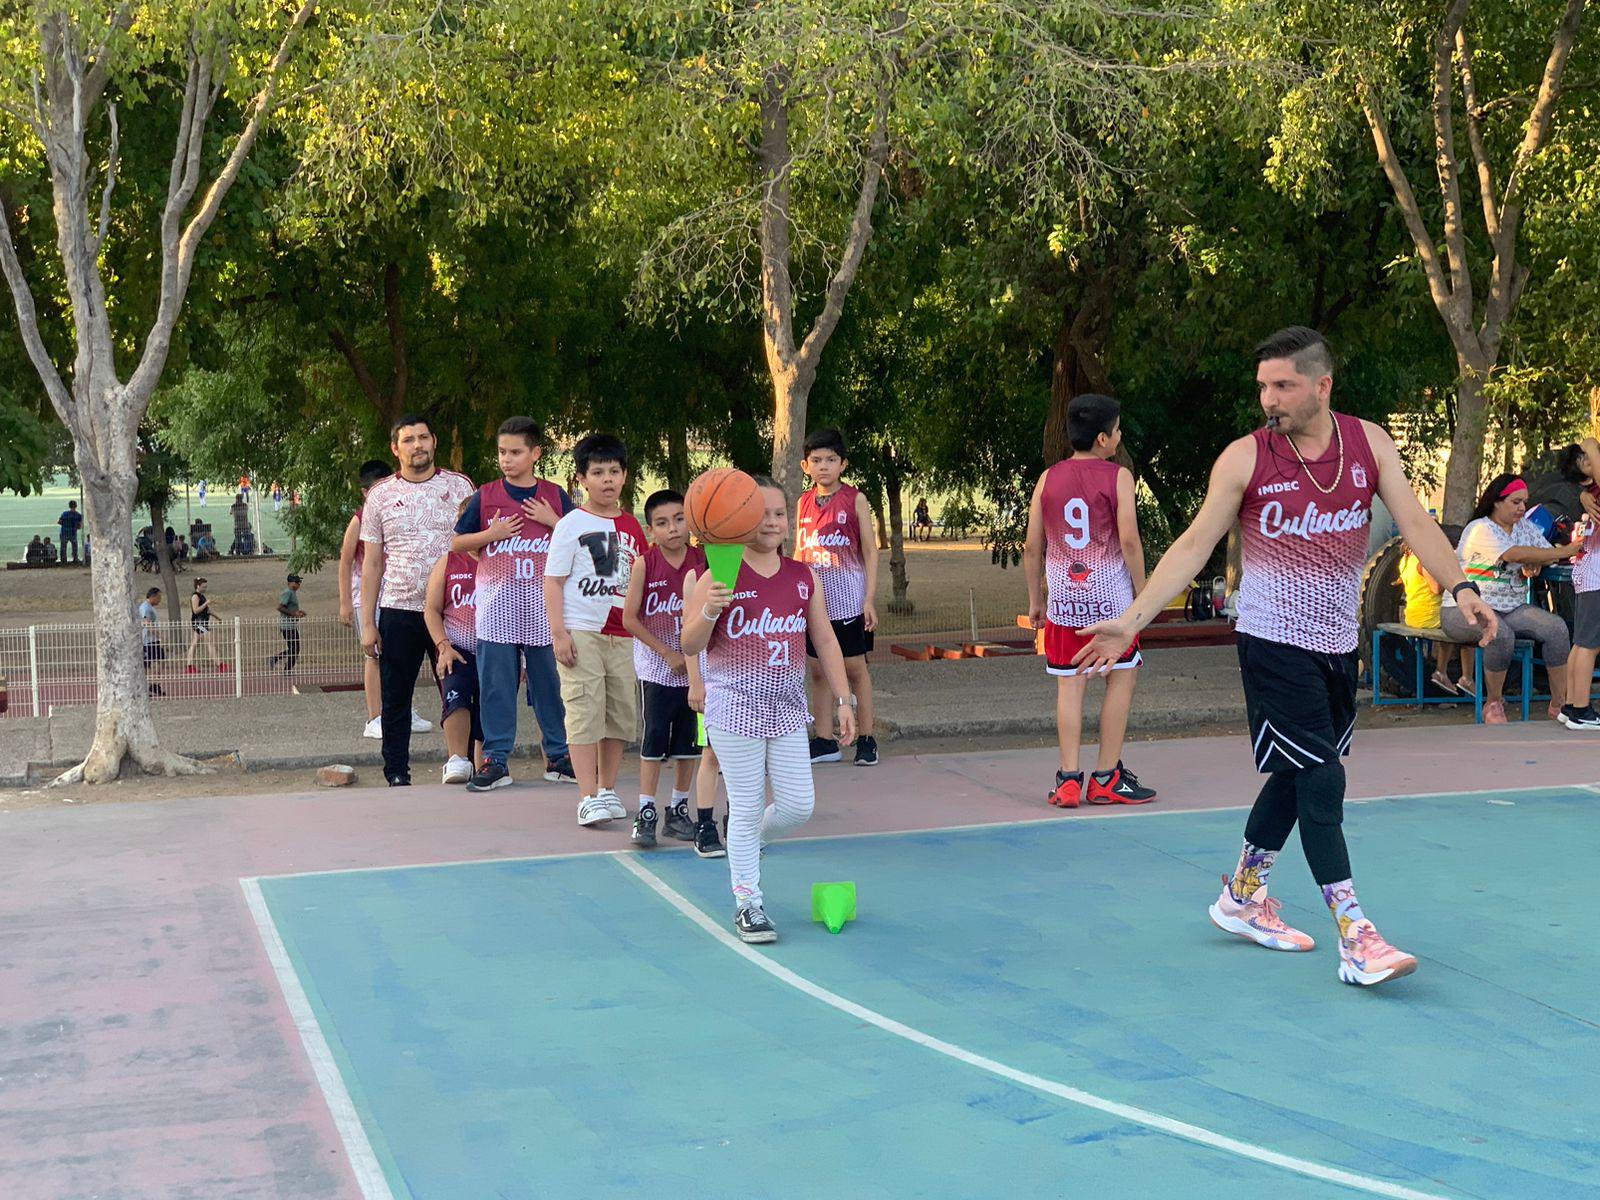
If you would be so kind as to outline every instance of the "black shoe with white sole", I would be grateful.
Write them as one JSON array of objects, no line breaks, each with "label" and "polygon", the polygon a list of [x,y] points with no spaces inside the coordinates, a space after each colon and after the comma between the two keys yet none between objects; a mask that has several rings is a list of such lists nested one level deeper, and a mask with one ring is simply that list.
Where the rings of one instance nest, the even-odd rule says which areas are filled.
[{"label": "black shoe with white sole", "polygon": [[465,786],[468,792],[485,792],[510,785],[512,781],[506,764],[486,759]]},{"label": "black shoe with white sole", "polygon": [[842,761],[842,754],[838,741],[830,738],[812,737],[810,741],[810,760],[813,764]]},{"label": "black shoe with white sole", "polygon": [[1600,731],[1600,714],[1591,704],[1580,710],[1569,703],[1560,710],[1559,721],[1568,728],[1575,731]]},{"label": "black shoe with white sole", "polygon": [[861,735],[856,739],[854,765],[858,767],[875,766],[879,762],[878,747],[875,737],[871,735]]},{"label": "black shoe with white sole", "polygon": [[639,811],[632,826],[631,841],[634,846],[640,848],[654,848],[657,844],[657,809],[653,806],[644,806]]},{"label": "black shoe with white sole", "polygon": [[667,808],[663,821],[662,833],[665,837],[677,840],[693,842],[696,837],[696,825],[694,819],[687,810],[687,801]]},{"label": "black shoe with white sole", "polygon": [[735,922],[736,931],[741,940],[747,943],[758,944],[772,943],[779,939],[776,929],[767,917],[761,906],[752,904],[740,907],[736,913]]},{"label": "black shoe with white sole", "polygon": [[543,776],[546,781],[559,783],[563,782],[576,783],[576,775],[569,756],[563,756],[547,762]]},{"label": "black shoe with white sole", "polygon": [[696,854],[703,858],[726,858],[726,849],[714,821],[696,823],[694,834],[694,846]]}]

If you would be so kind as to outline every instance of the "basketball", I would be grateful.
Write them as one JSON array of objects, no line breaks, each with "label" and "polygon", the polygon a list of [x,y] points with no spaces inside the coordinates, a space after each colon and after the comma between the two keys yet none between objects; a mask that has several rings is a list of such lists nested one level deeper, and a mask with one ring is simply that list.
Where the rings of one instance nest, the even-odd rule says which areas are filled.
[{"label": "basketball", "polygon": [[685,510],[691,529],[705,542],[730,544],[747,542],[757,531],[765,515],[765,503],[758,485],[750,475],[738,469],[716,468],[703,473],[691,483],[685,497]]}]

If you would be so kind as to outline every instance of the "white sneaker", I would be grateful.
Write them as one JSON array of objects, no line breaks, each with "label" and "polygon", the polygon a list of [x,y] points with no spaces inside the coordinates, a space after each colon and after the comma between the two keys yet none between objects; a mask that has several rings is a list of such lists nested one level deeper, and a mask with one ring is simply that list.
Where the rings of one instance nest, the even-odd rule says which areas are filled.
[{"label": "white sneaker", "polygon": [[433,728],[432,723],[421,716],[413,709],[411,715],[411,732],[416,733],[427,732]]},{"label": "white sneaker", "polygon": [[443,784],[463,784],[470,780],[473,774],[473,766],[470,760],[461,756],[451,756],[443,769],[442,780]]},{"label": "white sneaker", "polygon": [[591,796],[582,798],[577,810],[578,824],[585,826],[592,826],[613,819],[617,816],[603,799],[597,796]]},{"label": "white sneaker", "polygon": [[382,721],[381,716],[373,718],[366,723],[364,727],[362,737],[375,740],[381,740],[382,736]]},{"label": "white sneaker", "polygon": [[597,790],[596,799],[605,803],[610,811],[610,816],[615,819],[627,818],[628,814],[627,809],[614,789],[602,787]]}]

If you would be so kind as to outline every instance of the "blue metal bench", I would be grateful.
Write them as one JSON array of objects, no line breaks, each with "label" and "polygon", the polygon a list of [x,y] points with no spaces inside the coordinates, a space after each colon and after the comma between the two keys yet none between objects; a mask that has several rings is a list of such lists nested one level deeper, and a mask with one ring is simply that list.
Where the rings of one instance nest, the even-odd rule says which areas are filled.
[{"label": "blue metal bench", "polygon": [[[1432,646],[1441,642],[1458,646],[1438,628],[1426,629],[1398,623],[1381,623],[1374,627],[1372,649],[1373,679],[1373,706],[1473,703],[1476,722],[1482,723],[1484,698],[1483,660],[1481,648],[1474,647],[1474,693],[1470,696],[1431,697],[1426,695],[1426,681],[1433,655]],[[1416,644],[1416,675],[1414,696],[1387,698],[1382,695],[1381,642],[1385,636],[1406,638]],[[1534,642],[1518,638],[1514,646],[1514,661],[1521,666],[1521,720],[1529,721],[1533,694]]]}]

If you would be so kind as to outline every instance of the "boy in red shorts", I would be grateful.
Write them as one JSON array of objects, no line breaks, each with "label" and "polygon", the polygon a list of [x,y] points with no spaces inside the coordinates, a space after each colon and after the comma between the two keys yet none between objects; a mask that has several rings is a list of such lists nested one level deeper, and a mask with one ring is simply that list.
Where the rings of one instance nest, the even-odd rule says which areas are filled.
[{"label": "boy in red shorts", "polygon": [[1068,433],[1074,454],[1043,472],[1032,496],[1024,558],[1033,628],[1044,629],[1047,671],[1057,677],[1057,716],[1060,762],[1049,804],[1072,809],[1081,804],[1143,804],[1156,797],[1119,761],[1141,655],[1136,640],[1112,669],[1100,715],[1097,768],[1086,781],[1079,764],[1085,677],[1071,664],[1087,640],[1076,631],[1123,611],[1145,584],[1144,556],[1137,525],[1132,473],[1110,460],[1121,443],[1119,403],[1110,397],[1090,393],[1073,398],[1068,407]]}]

